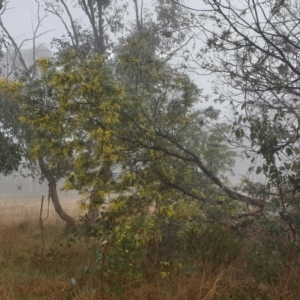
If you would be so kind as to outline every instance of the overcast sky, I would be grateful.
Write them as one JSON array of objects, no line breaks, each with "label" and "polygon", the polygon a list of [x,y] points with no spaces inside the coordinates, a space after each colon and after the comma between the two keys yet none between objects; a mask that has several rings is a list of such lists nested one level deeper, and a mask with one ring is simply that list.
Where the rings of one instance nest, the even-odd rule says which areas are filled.
[{"label": "overcast sky", "polygon": [[[17,39],[18,43],[20,43],[26,38],[31,38],[33,34],[32,33],[37,23],[37,5],[36,1],[32,0],[9,0],[7,6],[7,10],[3,14],[1,18],[4,24],[7,28],[13,37]],[[38,43],[43,43],[50,44],[53,37],[59,37],[65,32],[61,21],[53,15],[48,13],[48,15],[43,21],[39,33],[46,32],[44,31],[52,30],[38,39]],[[75,17],[85,17],[79,9],[74,9],[74,13]],[[40,13],[40,17],[45,17],[45,12],[41,7]],[[27,42],[26,48],[31,48],[31,43]]]}]

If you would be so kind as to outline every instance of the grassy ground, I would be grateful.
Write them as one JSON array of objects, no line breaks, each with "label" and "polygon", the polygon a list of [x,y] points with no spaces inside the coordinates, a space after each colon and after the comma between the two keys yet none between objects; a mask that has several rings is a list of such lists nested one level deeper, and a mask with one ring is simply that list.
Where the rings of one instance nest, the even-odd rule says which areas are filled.
[{"label": "grassy ground", "polygon": [[[32,206],[20,205],[20,201],[12,204],[7,203],[0,205],[0,299],[32,299],[104,299],[99,276],[91,274],[83,275],[84,266],[92,266],[95,258],[88,248],[86,238],[78,239],[74,242],[66,232],[63,224],[51,210],[42,230],[38,223],[39,209],[39,202]],[[272,299],[279,300],[300,299],[300,268],[297,263],[300,254],[294,253],[289,259],[290,263],[279,267],[271,272],[272,264],[268,265],[268,254],[250,258],[246,254],[253,244],[251,239],[246,239],[239,248],[239,255],[228,264],[216,263],[212,260],[195,262],[196,272],[191,275],[181,272],[162,278],[159,267],[151,278],[144,277],[137,287],[134,282],[129,282],[123,286],[122,299],[131,300],[139,299],[152,300],[182,300],[186,299],[221,300],[226,299],[245,300],[249,299],[262,300]],[[76,216],[76,203],[73,201],[73,207],[69,206],[70,212]],[[211,247],[217,247],[219,241],[213,240]],[[254,264],[252,270],[246,267],[250,262]],[[260,273],[268,275],[267,278],[259,277]],[[271,280],[272,274],[276,276],[276,281]],[[72,279],[76,279],[76,285],[72,285]],[[108,299],[114,299],[111,295]]]}]

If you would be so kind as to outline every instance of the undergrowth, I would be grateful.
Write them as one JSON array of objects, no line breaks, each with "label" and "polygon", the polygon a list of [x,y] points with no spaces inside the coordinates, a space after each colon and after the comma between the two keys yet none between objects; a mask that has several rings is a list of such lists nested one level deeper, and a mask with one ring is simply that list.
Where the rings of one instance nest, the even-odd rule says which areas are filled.
[{"label": "undergrowth", "polygon": [[26,220],[10,222],[0,221],[0,299],[53,299],[117,299],[132,300],[136,299],[161,300],[201,299],[206,300],[235,300],[300,299],[300,290],[298,280],[300,274],[299,257],[299,245],[282,237],[250,230],[242,236],[233,230],[223,228],[216,225],[200,225],[195,222],[154,222],[151,216],[144,217],[136,216],[129,222],[123,222],[123,227],[111,229],[110,235],[104,235],[99,224],[92,231],[82,227],[70,230],[65,228],[63,224],[49,220],[43,224],[43,233],[36,219],[28,216]]}]

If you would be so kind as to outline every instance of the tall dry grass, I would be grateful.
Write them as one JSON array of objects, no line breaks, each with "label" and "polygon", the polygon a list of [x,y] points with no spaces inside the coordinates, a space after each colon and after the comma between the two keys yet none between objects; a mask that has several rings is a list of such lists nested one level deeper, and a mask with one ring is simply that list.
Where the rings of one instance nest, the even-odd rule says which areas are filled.
[{"label": "tall dry grass", "polygon": [[[43,224],[42,228],[39,221],[40,217],[41,198],[33,199],[22,200],[18,199],[9,199],[0,203],[0,299],[64,299],[67,289],[70,284],[70,278],[80,276],[80,266],[86,263],[89,258],[90,253],[83,244],[79,244],[74,247],[67,246],[64,224],[58,217],[50,203],[49,209],[45,198],[42,216]],[[69,199],[62,204],[67,212],[77,218],[79,214],[76,201]]]},{"label": "tall dry grass", "polygon": [[[92,266],[95,258],[87,246],[87,241],[84,237],[75,241],[70,241],[70,236],[66,232],[64,225],[51,207],[48,218],[44,221],[42,230],[39,221],[40,200],[30,203],[23,201],[0,203],[0,299],[19,300],[49,299],[115,299],[107,294],[104,298],[100,288],[100,281],[99,276],[90,274],[83,276],[83,266]],[[275,284],[264,280],[259,281],[244,267],[248,259],[245,254],[247,250],[251,245],[251,240],[247,239],[242,246],[239,256],[229,264],[216,264],[212,261],[199,260],[196,264],[197,270],[192,276],[182,273],[171,274],[167,278],[162,278],[159,268],[152,278],[144,278],[138,286],[134,283],[124,281],[123,292],[120,298],[126,300],[198,300],[224,300],[228,299],[243,300],[253,299],[295,300],[300,299],[300,267],[294,264],[279,271],[280,276]],[[79,213],[76,201],[65,206],[66,210],[76,218]],[[71,278],[77,279],[76,285],[72,285]],[[298,253],[293,259],[297,261],[300,257]],[[212,248],[216,242],[212,241]]]}]

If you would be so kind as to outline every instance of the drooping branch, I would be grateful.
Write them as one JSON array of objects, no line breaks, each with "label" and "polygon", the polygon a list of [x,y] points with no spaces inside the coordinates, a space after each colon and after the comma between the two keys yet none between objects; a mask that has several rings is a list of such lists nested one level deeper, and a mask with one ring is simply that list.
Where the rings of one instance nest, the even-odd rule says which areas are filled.
[{"label": "drooping branch", "polygon": [[[211,180],[218,186],[231,198],[259,208],[263,208],[264,204],[263,201],[246,196],[231,189],[224,184],[213,172],[209,170],[198,156],[188,149],[184,147],[177,141],[171,138],[160,133],[157,134],[167,139],[172,142],[175,146],[184,152],[187,156],[178,155],[176,152],[168,150],[160,149],[157,150],[163,151],[167,154],[171,156],[176,157],[184,161],[190,161],[195,163],[207,177]],[[155,146],[151,148],[158,148]]]},{"label": "drooping branch", "polygon": [[[239,141],[239,147],[244,149],[250,157],[262,159],[261,163],[256,169],[257,175],[261,172],[265,175],[271,186],[283,184],[290,190],[298,189],[300,178],[297,173],[299,169],[299,99],[300,95],[299,90],[300,75],[299,64],[299,50],[300,46],[299,31],[299,7],[297,1],[289,1],[253,0],[240,2],[221,0],[204,1],[209,9],[195,9],[181,5],[191,11],[198,11],[199,15],[192,13],[199,25],[199,29],[206,37],[206,44],[199,52],[195,59],[195,63],[200,67],[218,76],[218,81],[215,86],[215,91],[219,96],[218,101],[229,103],[234,113],[232,124],[233,141]],[[195,161],[201,170],[229,195],[242,198],[235,191],[229,190],[211,174],[205,169],[205,164],[194,157]],[[291,202],[285,193],[285,204],[288,208]],[[217,26],[206,26],[212,22]],[[171,0],[179,6],[179,1]],[[206,23],[200,24],[205,19]],[[185,149],[180,148],[185,154]],[[175,140],[171,141],[176,144]]]},{"label": "drooping branch", "polygon": [[178,153],[178,152],[173,150],[169,148],[156,145],[150,145],[140,140],[134,140],[127,136],[119,136],[118,138],[131,143],[135,144],[139,144],[140,146],[148,149],[162,152],[166,155],[176,158],[185,162],[191,162],[197,165],[205,175],[227,194],[230,198],[261,209],[264,207],[264,202],[259,199],[257,199],[244,195],[233,190],[224,184],[218,177],[218,176],[208,169],[199,157],[190,150],[184,147],[177,141],[165,135],[158,131],[156,131],[156,135],[165,139],[171,142],[176,149],[180,150],[183,154]]}]

